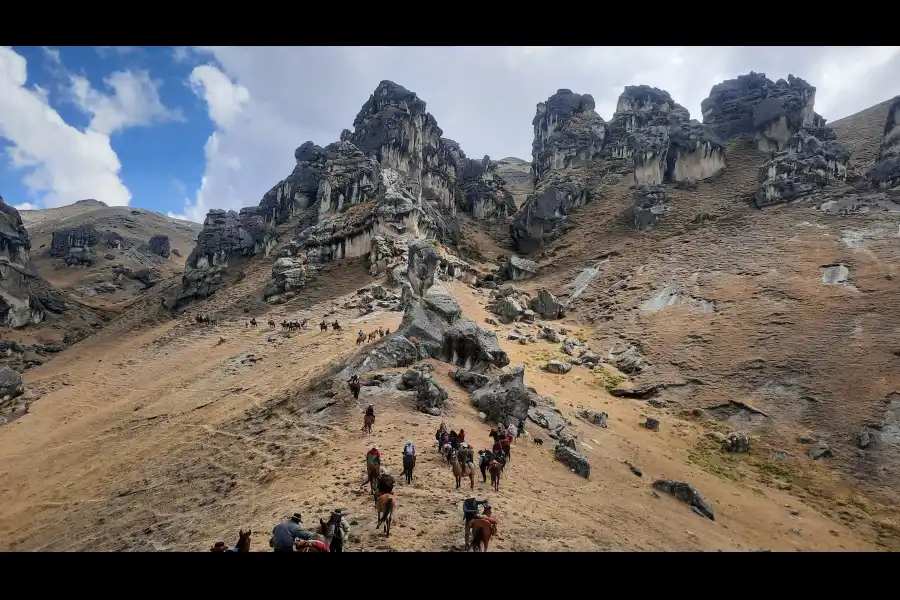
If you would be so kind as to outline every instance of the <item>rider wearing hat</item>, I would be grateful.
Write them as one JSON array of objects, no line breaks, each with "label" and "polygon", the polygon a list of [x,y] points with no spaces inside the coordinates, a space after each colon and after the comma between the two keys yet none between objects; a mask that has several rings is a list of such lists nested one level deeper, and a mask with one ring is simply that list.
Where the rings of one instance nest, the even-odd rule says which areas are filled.
[{"label": "rider wearing hat", "polygon": [[329,522],[335,525],[334,533],[330,547],[330,552],[342,552],[343,543],[348,539],[350,527],[345,518],[344,509],[334,509]]},{"label": "rider wearing hat", "polygon": [[312,537],[310,533],[304,529],[301,522],[302,518],[300,512],[295,512],[290,518],[280,523],[274,527],[272,536],[270,543],[275,552],[293,552],[295,539],[308,540]]}]

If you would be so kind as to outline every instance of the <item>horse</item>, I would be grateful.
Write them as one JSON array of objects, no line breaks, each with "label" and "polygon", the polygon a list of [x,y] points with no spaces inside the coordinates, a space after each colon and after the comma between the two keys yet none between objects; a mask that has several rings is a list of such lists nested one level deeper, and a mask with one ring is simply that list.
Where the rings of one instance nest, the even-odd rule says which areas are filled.
[{"label": "horse", "polygon": [[377,331],[373,331],[368,334],[368,342],[372,342],[376,340],[377,338]]},{"label": "horse", "polygon": [[308,329],[308,325],[309,319],[307,318],[305,319],[303,319],[300,325],[300,328],[304,330]]},{"label": "horse", "polygon": [[[361,384],[357,381],[348,384],[351,391],[354,397],[354,399],[358,399],[361,388]],[[366,433],[371,433],[371,423],[368,428],[368,432]],[[364,431],[366,430],[365,419],[364,420]]]},{"label": "horse", "polygon": [[377,463],[367,467],[367,476],[370,487],[373,494],[375,493],[377,486],[378,480],[381,474],[381,465]]},{"label": "horse", "polygon": [[255,328],[256,326],[257,328],[257,322],[254,316],[250,321],[250,326]]},{"label": "horse", "polygon": [[441,451],[447,463],[450,463],[450,460],[452,451],[452,447],[450,442],[443,444]]},{"label": "horse", "polygon": [[252,533],[252,529],[248,529],[245,533],[241,528],[239,531],[239,539],[236,545],[237,552],[241,553],[245,553],[250,552],[251,539]]},{"label": "horse", "polygon": [[489,539],[496,533],[497,525],[483,518],[476,518],[471,521],[470,526],[472,531],[471,542],[471,549],[474,551],[482,551],[482,546],[485,553],[488,549]]},{"label": "horse", "polygon": [[323,320],[320,324],[320,331],[323,332],[327,331],[328,327],[328,324]]},{"label": "horse", "polygon": [[468,464],[464,466],[459,462],[458,452],[452,452],[450,463],[456,483],[456,489],[461,488],[461,481],[462,477],[468,477],[470,480],[470,489],[474,489],[474,469]]},{"label": "horse", "polygon": [[498,461],[494,460],[489,464],[488,470],[490,474],[491,480],[491,484],[495,491],[495,492],[499,492],[499,486],[500,482],[501,474],[503,470],[503,464]]},{"label": "horse", "polygon": [[273,319],[269,319],[268,324],[271,329],[276,329],[276,323]]},{"label": "horse", "polygon": [[376,529],[383,526],[387,538],[389,536],[393,513],[395,506],[395,500],[392,494],[388,493],[384,493],[380,495],[375,495],[375,503],[377,519]]},{"label": "horse", "polygon": [[205,319],[203,315],[199,313],[195,314],[195,319],[198,324],[200,324],[204,323],[206,319]]},{"label": "horse", "polygon": [[416,462],[416,456],[404,454],[403,457],[403,465],[404,473],[406,476],[407,484],[411,484],[411,483]]},{"label": "horse", "polygon": [[332,324],[332,329],[335,331],[341,331],[342,329],[341,325],[337,322],[339,321],[334,321]]},{"label": "horse", "polygon": [[362,344],[366,341],[366,335],[361,331],[358,336],[356,340],[356,345],[358,346]]},{"label": "horse", "polygon": [[[368,414],[364,416],[364,424],[363,431],[369,436],[372,432],[372,428],[374,424],[375,420],[374,416]],[[356,386],[360,386],[357,382]]]}]

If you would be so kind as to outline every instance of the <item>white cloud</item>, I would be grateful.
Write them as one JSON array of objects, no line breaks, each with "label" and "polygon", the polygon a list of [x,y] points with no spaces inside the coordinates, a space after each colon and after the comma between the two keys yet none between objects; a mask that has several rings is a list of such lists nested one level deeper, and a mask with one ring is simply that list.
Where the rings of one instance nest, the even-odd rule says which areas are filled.
[{"label": "white cloud", "polygon": [[148,72],[119,71],[114,73],[104,80],[105,85],[112,90],[112,95],[107,95],[92,88],[90,83],[85,77],[70,75],[72,99],[78,107],[92,118],[89,129],[109,135],[130,127],[143,126],[170,121],[183,121],[184,117],[180,110],[169,110],[163,105],[159,95],[159,88],[163,83],[158,80],[151,80]]},{"label": "white cloud", "polygon": [[226,129],[232,124],[250,98],[247,88],[233,83],[216,67],[209,65],[201,65],[192,70],[189,81],[193,92],[207,102],[210,117],[218,128]]},{"label": "white cloud", "polygon": [[128,205],[132,195],[118,176],[121,165],[107,135],[91,130],[83,132],[65,123],[57,111],[47,104],[45,94],[27,87],[27,64],[26,59],[7,47],[0,47],[0,135],[12,144],[6,149],[11,167],[26,170],[23,182],[33,194],[44,194],[39,205],[48,207],[64,205],[85,198],[95,198],[111,205]]},{"label": "white cloud", "polygon": [[30,203],[25,203],[12,206],[20,211],[31,210],[38,210],[40,207]]},{"label": "white cloud", "polygon": [[112,74],[105,82],[112,92],[108,95],[94,89],[86,79],[66,74],[57,49],[44,48],[45,66],[51,69],[55,79],[66,81],[68,98],[93,118],[90,125],[84,132],[68,124],[50,104],[47,90],[36,85],[27,85],[27,60],[9,47],[0,47],[0,136],[9,142],[6,152],[10,167],[24,171],[23,182],[30,192],[28,206],[53,207],[92,197],[111,205],[128,205],[132,195],[120,178],[121,164],[110,142],[110,135],[125,128],[183,118],[180,112],[166,109],[161,103],[158,92],[160,82],[151,80],[148,73],[124,71]]}]

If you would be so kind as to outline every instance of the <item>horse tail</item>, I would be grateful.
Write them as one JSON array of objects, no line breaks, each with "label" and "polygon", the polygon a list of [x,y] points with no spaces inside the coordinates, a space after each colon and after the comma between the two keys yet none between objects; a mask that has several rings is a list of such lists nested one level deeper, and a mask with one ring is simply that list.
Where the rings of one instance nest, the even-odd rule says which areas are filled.
[{"label": "horse tail", "polygon": [[478,527],[474,529],[473,534],[473,538],[471,544],[473,551],[481,546],[484,534],[482,527]]},{"label": "horse tail", "polygon": [[376,528],[381,526],[392,516],[393,506],[393,498],[388,497],[385,501],[380,517],[377,523]]}]

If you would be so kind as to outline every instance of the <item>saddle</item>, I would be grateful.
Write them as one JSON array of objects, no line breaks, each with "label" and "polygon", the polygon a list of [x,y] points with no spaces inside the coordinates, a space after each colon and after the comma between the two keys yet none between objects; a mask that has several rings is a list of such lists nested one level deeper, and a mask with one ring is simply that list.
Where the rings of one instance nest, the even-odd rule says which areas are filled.
[{"label": "saddle", "polygon": [[295,543],[295,552],[330,552],[329,546],[325,543],[319,540],[301,540],[297,539]]}]

